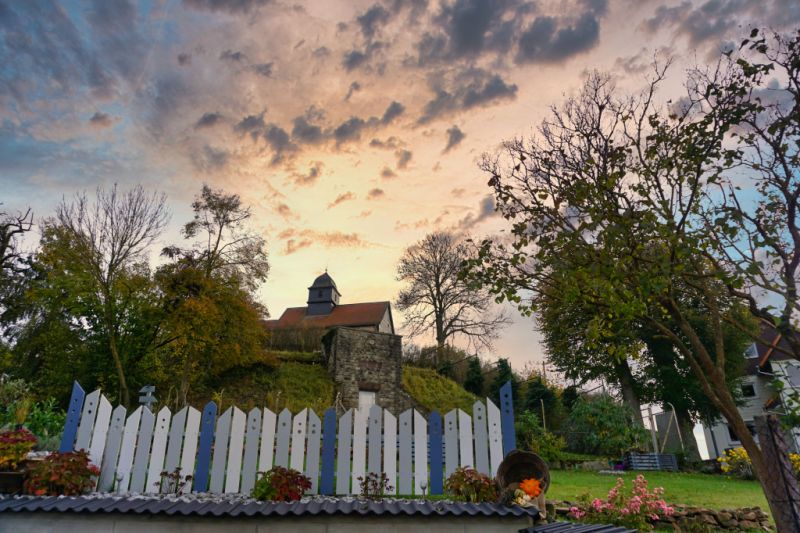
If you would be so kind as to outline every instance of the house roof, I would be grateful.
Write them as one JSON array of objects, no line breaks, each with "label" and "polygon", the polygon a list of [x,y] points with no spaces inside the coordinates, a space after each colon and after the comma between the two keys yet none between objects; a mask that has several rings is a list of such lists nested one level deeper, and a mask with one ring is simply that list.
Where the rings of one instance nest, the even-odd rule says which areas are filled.
[{"label": "house roof", "polygon": [[309,289],[322,288],[327,288],[332,287],[338,290],[338,289],[334,281],[326,271],[326,272],[316,278]]},{"label": "house roof", "polygon": [[304,327],[315,327],[326,328],[338,326],[368,326],[380,324],[386,312],[390,307],[390,302],[385,301],[381,302],[373,302],[336,305],[328,315],[307,315],[307,307],[297,307],[287,308],[279,319],[265,321],[265,326],[269,329],[278,329]]},{"label": "house roof", "polygon": [[761,328],[760,339],[756,341],[757,357],[748,361],[747,369],[748,373],[753,373],[758,369],[762,369],[772,360],[778,361],[783,360],[792,359],[792,349],[790,345],[780,332],[771,324],[765,321],[761,321]]}]

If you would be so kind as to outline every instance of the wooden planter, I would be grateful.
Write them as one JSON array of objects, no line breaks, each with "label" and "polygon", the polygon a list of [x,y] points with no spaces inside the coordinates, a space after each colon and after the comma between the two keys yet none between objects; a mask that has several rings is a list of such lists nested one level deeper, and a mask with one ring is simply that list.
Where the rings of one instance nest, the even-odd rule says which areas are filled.
[{"label": "wooden planter", "polygon": [[0,494],[18,494],[22,492],[25,475],[24,471],[8,471],[6,472],[0,472]]}]

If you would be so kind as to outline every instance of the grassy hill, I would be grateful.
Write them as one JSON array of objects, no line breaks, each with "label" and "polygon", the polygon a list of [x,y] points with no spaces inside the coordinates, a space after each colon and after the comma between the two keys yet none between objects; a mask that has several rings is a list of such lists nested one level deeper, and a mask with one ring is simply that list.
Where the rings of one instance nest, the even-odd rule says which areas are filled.
[{"label": "grassy hill", "polygon": [[459,408],[471,413],[473,404],[478,398],[464,389],[454,381],[440,375],[433,369],[406,366],[403,370],[402,384],[404,389],[425,412],[436,410],[443,414],[455,408]]}]

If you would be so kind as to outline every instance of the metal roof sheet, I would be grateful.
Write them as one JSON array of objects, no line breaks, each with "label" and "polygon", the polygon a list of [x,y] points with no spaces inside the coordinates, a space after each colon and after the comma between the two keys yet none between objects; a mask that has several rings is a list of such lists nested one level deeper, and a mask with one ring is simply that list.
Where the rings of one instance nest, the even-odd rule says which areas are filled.
[{"label": "metal roof sheet", "polygon": [[599,524],[578,524],[567,522],[556,522],[554,523],[542,524],[519,530],[519,533],[635,533],[635,530],[615,526]]}]

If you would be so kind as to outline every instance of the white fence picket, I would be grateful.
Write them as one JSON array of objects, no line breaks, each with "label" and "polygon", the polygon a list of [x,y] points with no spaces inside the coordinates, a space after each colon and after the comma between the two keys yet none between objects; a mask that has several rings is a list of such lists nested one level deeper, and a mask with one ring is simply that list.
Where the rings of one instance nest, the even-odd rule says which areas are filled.
[{"label": "white fence picket", "polygon": [[475,469],[483,474],[490,475],[488,448],[488,438],[486,418],[486,408],[482,402],[476,401],[473,405],[473,421],[475,449]]},{"label": "white fence picket", "polygon": [[289,467],[289,447],[292,425],[292,416],[288,409],[285,408],[278,417],[276,433],[276,442],[275,459],[274,463],[276,466]]},{"label": "white fence picket", "polygon": [[426,419],[418,412],[414,409],[414,468],[415,494],[422,495],[422,484],[425,484],[427,491],[428,475],[428,452],[427,423]]},{"label": "white fence picket", "polygon": [[84,450],[89,451],[92,432],[95,422],[101,391],[98,389],[86,396],[84,403],[80,421],[77,432],[77,436],[74,448],[76,450]]},{"label": "white fence picket", "polygon": [[245,442],[245,448],[241,481],[241,493],[249,495],[254,485],[257,469],[258,452],[262,418],[260,409],[254,408],[248,413],[247,420]]},{"label": "white fence picket", "polygon": [[272,468],[273,462],[273,456],[274,452],[276,417],[275,413],[265,407],[263,413],[261,442],[259,456],[258,471],[262,472],[266,472]]},{"label": "white fence picket", "polygon": [[152,437],[155,420],[155,416],[147,407],[143,407],[132,470],[129,491],[135,493],[141,493],[145,492],[145,485],[150,454]]},{"label": "white fence picket", "polygon": [[228,453],[227,472],[225,486],[225,493],[235,493],[239,492],[239,485],[240,481],[246,419],[245,413],[234,406],[229,448]]},{"label": "white fence picket", "polygon": [[97,416],[89,449],[89,457],[91,462],[95,465],[99,467],[101,466],[108,434],[112,411],[112,405],[105,396],[101,395],[97,410]]},{"label": "white fence picket", "polygon": [[474,466],[473,453],[473,445],[472,422],[471,418],[467,413],[458,408],[459,430],[460,460],[460,466],[472,468]]},{"label": "white fence picket", "polygon": [[391,489],[388,494],[397,494],[397,418],[387,410],[384,410],[384,465],[383,470],[386,474]]},{"label": "white fence picket", "polygon": [[103,492],[112,492],[115,488],[116,472],[120,450],[126,419],[126,407],[119,405],[112,413],[111,421],[104,448],[101,472],[98,483],[98,491]]},{"label": "white fence picket", "polygon": [[445,415],[444,424],[444,437],[445,459],[445,479],[451,475],[458,467],[458,439],[457,416],[456,410],[452,410]]},{"label": "white fence picket", "polygon": [[306,458],[305,475],[311,479],[312,486],[307,493],[314,494],[318,493],[319,479],[320,453],[321,435],[322,431],[321,420],[313,410],[309,409],[307,431],[307,445]]},{"label": "white fence picket", "polygon": [[[189,407],[187,414],[187,421],[184,436],[183,450],[181,458],[181,472],[182,476],[194,476],[194,471],[196,460],[201,413],[193,407]],[[192,485],[191,480],[187,480],[184,486],[184,492],[190,492]]]},{"label": "white fence picket", "polygon": [[[185,429],[188,407],[184,407],[173,416],[171,422],[166,455],[164,465],[164,470],[171,473],[180,465],[180,460],[183,441],[183,434]],[[164,486],[161,491],[165,491],[169,488]]]},{"label": "white fence picket", "polygon": [[369,473],[379,474],[383,471],[381,467],[382,436],[382,413],[383,409],[377,405],[372,405],[368,412],[368,452],[367,469]]},{"label": "white fence picket", "polygon": [[369,411],[365,409],[357,409],[354,414],[353,447],[353,460],[351,468],[351,480],[352,484],[351,493],[355,494],[360,491],[360,482],[358,478],[365,476],[366,464],[366,448],[367,426]]},{"label": "white fence picket", "polygon": [[304,409],[294,417],[292,427],[291,452],[290,467],[299,472],[304,472],[304,467],[305,448],[307,419],[308,413],[308,409]]},{"label": "white fence picket", "polygon": [[499,409],[491,400],[487,398],[487,410],[488,432],[489,442],[490,476],[494,477],[503,458],[501,423],[501,414]]},{"label": "white fence picket", "polygon": [[399,449],[399,464],[398,487],[398,494],[403,496],[412,494],[412,410],[409,409],[400,414],[398,422],[399,426],[399,437],[398,441]]},{"label": "white fence picket", "polygon": [[154,429],[153,441],[148,474],[144,490],[145,493],[152,493],[159,492],[159,488],[161,484],[161,472],[164,471],[164,465],[167,441],[170,426],[171,416],[171,411],[165,406],[158,412]]},{"label": "white fence picket", "polygon": [[350,493],[350,466],[353,418],[353,410],[351,409],[343,414],[339,421],[339,428],[337,444],[336,494],[342,495]]},{"label": "white fence picket", "polygon": [[215,433],[214,450],[212,462],[211,478],[209,488],[209,492],[214,493],[221,493],[223,490],[228,446],[232,417],[233,409],[229,408],[218,418]]},{"label": "white fence picket", "polygon": [[117,487],[117,492],[123,494],[128,492],[131,470],[133,462],[137,434],[143,408],[140,405],[128,418],[125,425],[116,476],[118,482]]}]

